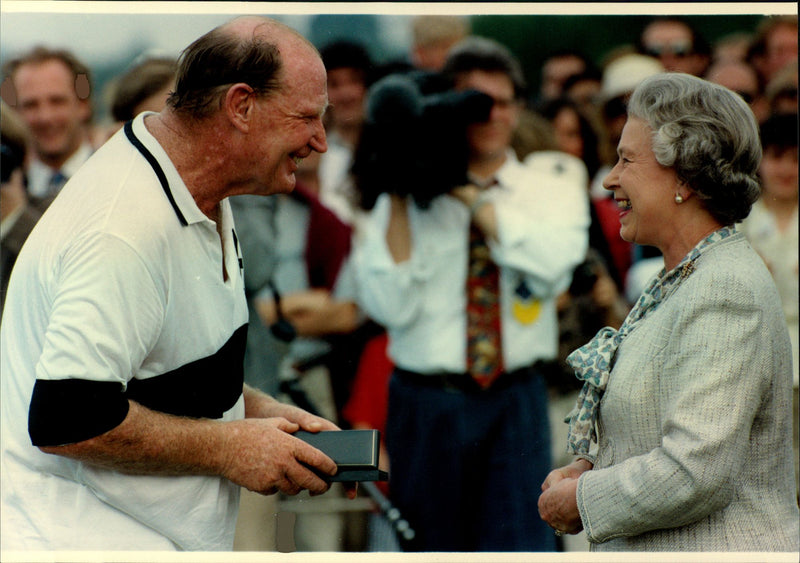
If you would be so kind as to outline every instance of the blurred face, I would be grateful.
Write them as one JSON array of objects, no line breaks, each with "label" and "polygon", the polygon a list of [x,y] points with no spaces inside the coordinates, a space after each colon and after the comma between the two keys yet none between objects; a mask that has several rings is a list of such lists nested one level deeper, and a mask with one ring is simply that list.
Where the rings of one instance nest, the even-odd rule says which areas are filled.
[{"label": "blurred face", "polygon": [[253,143],[250,155],[258,183],[257,194],[287,193],[293,190],[296,182],[295,173],[303,159],[315,151],[321,153],[327,150],[326,138],[322,117],[328,105],[325,70],[321,60],[306,48],[285,52],[284,87],[268,97],[257,99],[255,106],[255,120],[258,143]]},{"label": "blurred face", "polygon": [[418,45],[413,48],[413,63],[416,68],[436,72],[442,69],[446,61],[449,52],[453,45],[459,41],[462,37],[455,37],[457,38],[447,39],[425,45]]},{"label": "blurred face", "polygon": [[327,82],[328,94],[331,106],[331,113],[334,127],[358,126],[362,123],[364,110],[363,106],[366,93],[363,72],[357,69],[344,67],[330,70],[327,74]]},{"label": "blurred face", "polygon": [[704,61],[702,57],[695,53],[690,29],[678,22],[656,22],[647,27],[642,36],[642,42],[647,54],[659,59],[667,71],[682,72],[698,76],[704,69]]},{"label": "blurred face", "polygon": [[512,135],[518,121],[520,108],[518,103],[514,96],[514,89],[512,81],[505,73],[496,71],[490,72],[475,70],[460,75],[456,80],[455,86],[457,90],[473,89],[484,93],[494,98],[494,104],[488,120],[482,123],[473,124],[468,127],[468,139],[471,149],[471,163],[477,163],[497,160],[502,162],[505,158],[506,151],[510,145]]},{"label": "blurred face", "polygon": [[739,94],[750,104],[755,100],[758,95],[758,79],[754,69],[743,63],[730,63],[716,66],[712,68],[706,78],[708,80],[721,85]]},{"label": "blurred face", "polygon": [[784,25],[779,25],[766,37],[765,54],[765,66],[768,77],[771,77],[791,61],[797,61],[798,55],[798,30],[796,26]]},{"label": "blurred face", "polygon": [[601,82],[598,80],[587,80],[576,81],[565,94],[570,99],[579,105],[584,108],[591,108],[594,104],[601,90]]},{"label": "blurred face", "polygon": [[761,165],[759,171],[763,186],[763,198],[787,203],[792,202],[796,204],[798,197],[798,156],[797,147],[783,147],[769,146],[764,149]]},{"label": "blurred face", "polygon": [[548,99],[553,99],[558,97],[562,94],[563,84],[570,76],[583,72],[586,66],[585,62],[579,57],[568,55],[553,58],[547,61],[543,68],[541,92],[543,98]]},{"label": "blurred face", "polygon": [[159,91],[146,98],[134,107],[133,112],[134,115],[147,111],[159,112],[163,110],[166,104],[167,99],[170,93],[174,88],[174,84],[170,83]]},{"label": "blurred face", "polygon": [[651,130],[644,120],[630,118],[624,126],[618,148],[618,161],[603,182],[604,187],[614,192],[614,197],[618,204],[620,221],[620,235],[625,241],[664,248],[669,231],[666,227],[671,224],[670,210],[675,208],[674,199],[679,183],[674,170],[658,164],[651,148]]},{"label": "blurred face", "polygon": [[552,123],[558,148],[562,151],[582,159],[584,150],[583,141],[581,134],[579,118],[578,114],[572,108],[563,108],[558,113]]},{"label": "blurred face", "polygon": [[78,99],[74,77],[68,68],[59,60],[49,60],[41,63],[28,63],[19,67],[14,76],[13,81],[17,96],[17,107],[21,116],[31,131],[36,152],[43,161],[52,166],[59,166],[80,147],[85,138],[85,130],[84,125],[90,116],[89,101]]}]

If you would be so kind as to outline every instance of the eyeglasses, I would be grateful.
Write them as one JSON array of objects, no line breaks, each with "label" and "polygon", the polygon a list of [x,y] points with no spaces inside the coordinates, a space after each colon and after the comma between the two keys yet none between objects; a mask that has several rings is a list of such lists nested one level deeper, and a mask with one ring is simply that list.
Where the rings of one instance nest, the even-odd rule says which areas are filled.
[{"label": "eyeglasses", "polygon": [[691,55],[693,51],[691,43],[684,43],[662,44],[656,43],[656,44],[645,45],[645,52],[650,56],[657,58],[666,55],[672,55],[676,57],[681,58]]}]

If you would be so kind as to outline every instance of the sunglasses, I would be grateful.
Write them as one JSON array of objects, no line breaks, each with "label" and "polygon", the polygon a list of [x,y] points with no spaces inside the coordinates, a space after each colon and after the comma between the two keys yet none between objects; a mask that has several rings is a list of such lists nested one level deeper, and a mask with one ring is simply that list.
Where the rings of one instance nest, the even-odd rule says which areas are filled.
[{"label": "sunglasses", "polygon": [[659,57],[670,54],[679,58],[685,57],[691,55],[693,52],[691,44],[686,43],[664,44],[657,44],[646,45],[645,52],[650,56],[658,58]]}]

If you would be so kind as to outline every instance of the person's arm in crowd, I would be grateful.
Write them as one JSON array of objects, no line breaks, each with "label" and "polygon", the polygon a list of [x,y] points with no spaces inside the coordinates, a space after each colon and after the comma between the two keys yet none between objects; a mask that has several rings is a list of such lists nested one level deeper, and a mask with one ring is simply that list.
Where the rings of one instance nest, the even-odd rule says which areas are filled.
[{"label": "person's arm in crowd", "polygon": [[449,194],[462,202],[470,212],[472,221],[481,229],[491,248],[493,258],[497,263],[532,275],[537,281],[537,295],[555,295],[568,287],[572,271],[584,258],[588,243],[589,210],[585,189],[577,183],[550,176],[536,178],[535,184],[508,196],[504,192],[507,188],[500,187],[483,190],[471,184],[454,188]]},{"label": "person's arm in crowd", "polygon": [[329,485],[305,465],[311,466],[320,472],[333,475],[336,471],[336,464],[321,452],[290,435],[302,427],[308,430],[335,429],[334,425],[288,405],[280,405],[277,401],[246,387],[245,399],[249,416],[273,414],[272,418],[254,418],[225,422],[208,419],[195,419],[170,415],[151,410],[129,400],[129,411],[122,423],[101,435],[72,444],[39,447],[43,452],[67,457],[129,474],[167,475],[219,475],[251,490],[264,494],[271,494],[279,491],[293,495],[305,488],[315,495],[327,491]]},{"label": "person's arm in crowd", "polygon": [[408,215],[408,205],[407,200],[399,196],[393,194],[389,196],[391,202],[388,226],[386,232],[386,242],[391,256],[396,264],[402,263],[408,261],[411,256],[411,238],[410,223]]},{"label": "person's arm in crowd", "polygon": [[353,259],[357,279],[358,303],[364,314],[383,326],[399,326],[408,324],[416,317],[422,305],[422,297],[417,280],[420,264],[416,263],[412,251],[412,239],[409,203],[407,199],[393,194],[381,194],[367,221],[362,226],[362,234],[357,238]]},{"label": "person's arm in crowd", "polygon": [[574,268],[584,260],[588,247],[588,229],[590,222],[588,199],[585,189],[576,182],[567,181],[561,178],[545,175],[541,177],[533,176],[529,179],[530,184],[505,196],[503,187],[493,188],[499,190],[498,196],[491,200],[492,205],[483,205],[476,210],[477,218],[486,221],[489,211],[495,212],[496,237],[488,239],[493,260],[499,265],[517,270],[527,275],[531,289],[535,295],[543,297],[550,296],[554,297],[568,288]]},{"label": "person's arm in crowd", "polygon": [[472,220],[482,232],[485,238],[494,241],[498,241],[498,227],[494,204],[490,201],[478,187],[472,184],[456,187],[449,193],[464,203],[470,211]]},{"label": "person's arm in crowd", "polygon": [[[280,304],[282,316],[293,325],[298,335],[311,337],[347,333],[357,328],[360,318],[357,305],[353,301],[335,299],[327,289],[311,289],[310,290],[287,293],[281,296]],[[257,297],[256,302],[256,308],[260,319],[266,326],[270,326],[278,320],[277,304],[275,300],[267,297]]]}]

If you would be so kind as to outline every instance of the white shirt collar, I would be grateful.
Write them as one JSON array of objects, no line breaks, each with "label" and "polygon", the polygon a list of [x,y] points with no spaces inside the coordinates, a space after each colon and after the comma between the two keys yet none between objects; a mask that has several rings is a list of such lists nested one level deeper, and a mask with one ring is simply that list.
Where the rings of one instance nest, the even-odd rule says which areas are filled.
[{"label": "white shirt collar", "polygon": [[[30,195],[41,198],[47,195],[48,187],[51,177],[56,170],[47,165],[37,158],[31,161],[27,171],[28,191]],[[70,178],[86,162],[93,152],[93,147],[87,142],[83,142],[76,152],[71,155],[59,169],[66,178]]]}]

